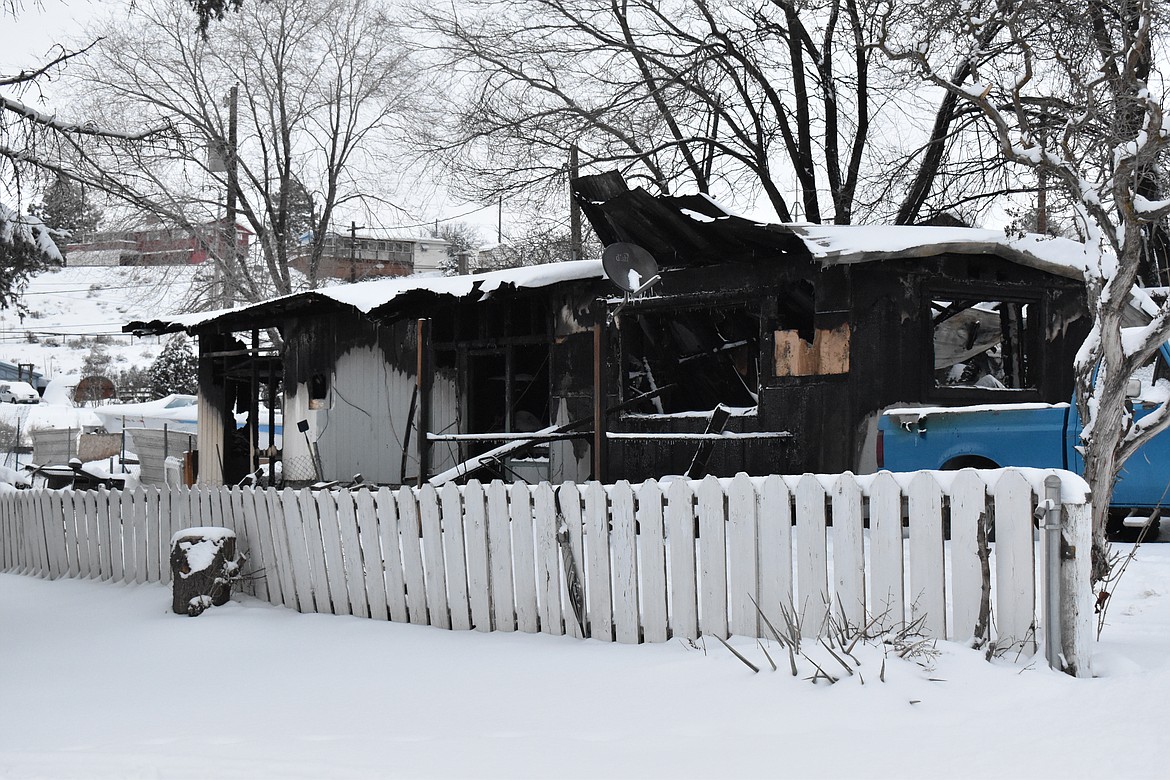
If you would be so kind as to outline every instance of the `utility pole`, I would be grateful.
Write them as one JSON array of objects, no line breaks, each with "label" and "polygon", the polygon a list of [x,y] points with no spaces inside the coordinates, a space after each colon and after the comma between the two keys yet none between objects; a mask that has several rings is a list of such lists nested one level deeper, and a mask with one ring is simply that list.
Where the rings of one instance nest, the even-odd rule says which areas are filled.
[{"label": "utility pole", "polygon": [[573,144],[570,148],[569,175],[570,221],[570,260],[578,260],[582,258],[582,225],[580,207],[573,196],[572,187],[572,182],[579,177],[579,151],[577,145]]},{"label": "utility pole", "polygon": [[351,220],[350,233],[350,283],[356,282],[356,234],[357,230],[366,228],[365,227],[356,225],[356,221]]},{"label": "utility pole", "polygon": [[219,291],[220,303],[223,308],[230,307],[235,292],[231,283],[234,274],[238,248],[236,227],[238,182],[237,173],[237,125],[238,85],[232,85],[229,95],[229,118],[226,161],[227,173],[227,187],[225,209],[224,247],[221,252],[220,263],[223,267],[222,286]]},{"label": "utility pole", "polygon": [[497,237],[497,243],[502,244],[502,198],[500,198],[498,205]]}]

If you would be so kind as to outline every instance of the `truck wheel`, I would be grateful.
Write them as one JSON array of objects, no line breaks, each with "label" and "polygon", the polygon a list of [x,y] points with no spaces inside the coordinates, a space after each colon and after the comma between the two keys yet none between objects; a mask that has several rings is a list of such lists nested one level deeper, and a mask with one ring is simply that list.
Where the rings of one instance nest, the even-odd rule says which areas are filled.
[{"label": "truck wheel", "polygon": [[999,468],[999,465],[987,458],[981,456],[969,455],[955,458],[949,461],[942,466],[940,470],[948,471],[959,470],[964,468],[987,469],[994,469]]}]

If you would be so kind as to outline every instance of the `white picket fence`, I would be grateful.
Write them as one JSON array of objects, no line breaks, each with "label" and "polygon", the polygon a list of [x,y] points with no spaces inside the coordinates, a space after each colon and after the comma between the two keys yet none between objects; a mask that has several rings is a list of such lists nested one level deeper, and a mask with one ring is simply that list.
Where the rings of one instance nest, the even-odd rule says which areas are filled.
[{"label": "white picket fence", "polygon": [[[927,635],[964,640],[974,632],[983,586],[975,529],[983,512],[994,516],[992,579],[994,634],[1001,645],[1033,650],[1037,634],[1037,557],[1033,517],[1047,472],[967,471],[942,475],[805,475],[631,484],[481,485],[315,492],[216,488],[141,489],[130,492],[30,490],[0,494],[0,569],[45,577],[83,577],[122,582],[169,581],[169,540],[175,531],[192,526],[232,527],[256,577],[244,587],[263,599],[305,612],[348,614],[456,629],[542,632],[630,643],[716,635],[767,636],[761,612],[776,626],[784,625],[782,607],[799,616],[805,635],[815,635],[835,624],[892,626],[918,620]],[[1090,596],[1086,555],[1065,561],[1065,654],[1082,657],[1089,632],[1086,601]],[[1087,505],[1065,503],[1067,548],[1088,550]],[[574,572],[581,585],[576,601],[569,592]],[[944,542],[944,524],[949,518],[950,542]]]}]

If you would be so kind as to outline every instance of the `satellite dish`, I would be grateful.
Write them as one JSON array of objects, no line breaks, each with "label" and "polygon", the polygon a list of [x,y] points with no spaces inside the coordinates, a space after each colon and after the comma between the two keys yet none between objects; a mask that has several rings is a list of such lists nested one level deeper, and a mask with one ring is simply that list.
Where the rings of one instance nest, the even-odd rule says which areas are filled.
[{"label": "satellite dish", "polygon": [[608,278],[617,286],[628,293],[638,293],[658,279],[658,266],[652,255],[641,246],[632,243],[618,242],[606,247],[603,254],[603,268]]}]

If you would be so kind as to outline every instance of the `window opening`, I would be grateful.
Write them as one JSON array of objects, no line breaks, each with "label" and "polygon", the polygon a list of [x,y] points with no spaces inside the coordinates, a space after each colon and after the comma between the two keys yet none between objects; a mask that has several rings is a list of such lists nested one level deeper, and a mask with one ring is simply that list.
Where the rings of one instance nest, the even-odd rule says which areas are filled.
[{"label": "window opening", "polygon": [[648,392],[657,394],[631,410],[644,413],[669,414],[691,411],[709,411],[720,404],[733,407],[748,407],[756,405],[759,382],[759,344],[760,322],[758,313],[743,305],[654,312],[630,313],[620,316],[623,357],[623,395],[626,400]]},{"label": "window opening", "polygon": [[328,379],[324,373],[315,373],[310,377],[309,384],[309,409],[323,409],[328,408]]},{"label": "window opening", "polygon": [[1029,316],[1033,304],[1028,302],[994,301],[975,298],[935,299],[931,304],[934,387],[978,388],[985,390],[1023,389],[1035,387],[1029,345],[1035,340],[1031,338]]}]

